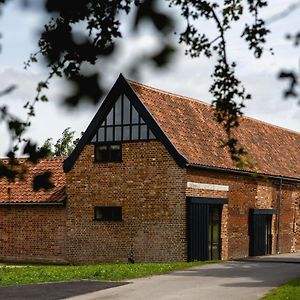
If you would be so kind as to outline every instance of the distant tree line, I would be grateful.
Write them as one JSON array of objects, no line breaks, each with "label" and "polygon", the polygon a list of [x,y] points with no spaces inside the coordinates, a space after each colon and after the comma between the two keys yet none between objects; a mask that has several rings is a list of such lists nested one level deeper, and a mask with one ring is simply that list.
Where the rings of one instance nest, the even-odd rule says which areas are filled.
[{"label": "distant tree line", "polygon": [[75,136],[75,131],[72,131],[70,127],[67,127],[62,133],[62,137],[60,138],[55,142],[54,143],[53,138],[50,138],[46,139],[41,147],[42,148],[48,153],[48,156],[69,156],[72,152],[76,146],[79,141],[79,138],[75,139],[74,134]]}]

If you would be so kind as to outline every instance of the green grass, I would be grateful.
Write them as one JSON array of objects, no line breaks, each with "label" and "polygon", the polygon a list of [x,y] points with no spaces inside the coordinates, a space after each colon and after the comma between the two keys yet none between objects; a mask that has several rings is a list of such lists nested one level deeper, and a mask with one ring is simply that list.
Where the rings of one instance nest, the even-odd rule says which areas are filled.
[{"label": "green grass", "polygon": [[175,263],[156,263],[134,264],[99,264],[91,265],[69,266],[56,266],[52,265],[40,266],[42,265],[20,266],[14,267],[10,265],[6,266],[0,266],[0,286],[25,284],[45,282],[66,281],[86,279],[103,280],[120,280],[129,279],[148,276],[156,274],[160,274],[183,269],[198,265],[204,264],[209,262],[179,262]]},{"label": "green grass", "polygon": [[267,295],[262,298],[264,300],[299,300],[300,298],[300,278],[299,278],[282,285],[279,287],[270,291]]}]

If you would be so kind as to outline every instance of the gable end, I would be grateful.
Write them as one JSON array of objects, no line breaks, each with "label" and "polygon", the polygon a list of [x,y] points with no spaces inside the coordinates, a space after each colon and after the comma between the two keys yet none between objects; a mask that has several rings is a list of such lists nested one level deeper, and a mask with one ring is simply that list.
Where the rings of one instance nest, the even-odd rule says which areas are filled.
[{"label": "gable end", "polygon": [[86,144],[90,144],[98,129],[101,123],[104,120],[111,109],[114,103],[123,92],[126,95],[142,118],[158,140],[160,140],[166,148],[170,154],[180,167],[185,167],[187,162],[185,157],[181,154],[180,154],[154,119],[151,114],[144,105],[130,86],[121,73],[117,80],[108,94],[77,145],[71,154],[64,162],[63,168],[65,172],[69,172]]}]

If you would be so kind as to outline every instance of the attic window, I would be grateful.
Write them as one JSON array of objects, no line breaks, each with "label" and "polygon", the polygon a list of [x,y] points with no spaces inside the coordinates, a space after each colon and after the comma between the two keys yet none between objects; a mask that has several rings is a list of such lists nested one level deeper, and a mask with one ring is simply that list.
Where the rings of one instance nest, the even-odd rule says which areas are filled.
[{"label": "attic window", "polygon": [[105,119],[99,127],[97,133],[92,139],[92,143],[106,143],[127,141],[148,140],[152,140],[156,139],[156,138],[151,130],[140,115],[134,106],[129,100],[126,95],[122,94],[116,101],[111,109],[108,113]]},{"label": "attic window", "polygon": [[121,162],[122,160],[122,153],[121,144],[98,144],[100,145],[95,145],[95,161],[98,162]]}]

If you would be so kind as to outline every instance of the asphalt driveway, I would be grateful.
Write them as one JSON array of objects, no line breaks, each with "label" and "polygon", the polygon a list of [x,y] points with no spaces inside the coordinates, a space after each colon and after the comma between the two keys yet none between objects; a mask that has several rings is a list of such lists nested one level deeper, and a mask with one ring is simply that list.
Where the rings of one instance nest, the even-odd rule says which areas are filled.
[{"label": "asphalt driveway", "polygon": [[36,284],[32,284],[16,286],[8,286],[0,288],[0,299],[11,300],[57,300],[65,298],[92,292],[97,291],[104,289],[115,287],[126,284],[126,282],[113,282],[85,280],[81,280],[81,281],[63,282],[44,283]]},{"label": "asphalt driveway", "polygon": [[17,300],[32,299],[54,300],[63,299],[82,300],[111,299],[116,300],[120,299],[125,300],[159,300],[182,299],[195,300],[203,299],[218,300],[251,300],[258,299],[271,289],[289,280],[300,276],[300,253],[264,257],[206,265],[167,274],[132,280],[128,282],[79,281],[75,282],[62,282],[42,284],[34,284],[21,286],[5,287],[0,287],[0,299]]},{"label": "asphalt driveway", "polygon": [[91,293],[81,296],[71,298],[68,300],[90,300],[94,299],[133,300],[165,300],[176,299],[197,300],[201,299],[218,300],[252,300],[261,298],[266,292],[282,283],[286,282],[293,278],[300,277],[300,253],[294,254],[279,255],[240,261],[233,261],[196,267],[187,270],[174,272],[169,274],[156,276],[134,280],[130,284],[114,288]]}]

